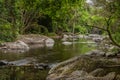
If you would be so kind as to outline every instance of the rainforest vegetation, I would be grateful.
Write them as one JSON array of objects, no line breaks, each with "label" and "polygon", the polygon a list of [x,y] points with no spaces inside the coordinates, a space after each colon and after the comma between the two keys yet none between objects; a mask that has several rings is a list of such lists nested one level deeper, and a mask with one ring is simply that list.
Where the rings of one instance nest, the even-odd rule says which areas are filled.
[{"label": "rainforest vegetation", "polygon": [[[120,73],[120,15],[120,0],[0,0],[0,80],[45,80],[49,73],[53,73],[51,78],[47,80],[69,80],[67,79],[62,79],[62,78],[71,76],[72,72],[78,71],[75,74],[75,79],[70,80],[77,80],[76,75],[79,79],[83,80],[85,74],[85,80],[89,80],[87,77],[91,78],[90,80],[104,80],[120,80]],[[99,36],[99,39],[94,40],[97,37],[90,37],[91,34]],[[97,74],[94,75],[88,74],[92,72]],[[52,78],[56,76],[58,79],[52,79]],[[51,39],[54,37],[59,37],[55,39]],[[78,58],[69,59],[73,57],[77,57]],[[58,65],[55,69],[54,67],[58,64]],[[60,65],[59,62],[63,62]],[[70,75],[66,76],[66,74],[70,74]],[[83,38],[84,36],[88,38]],[[68,59],[71,60],[64,61]],[[54,72],[56,75],[54,76]],[[88,52],[89,54],[85,53]],[[61,77],[61,79],[58,78]],[[114,77],[113,78],[108,77]],[[77,34],[77,39],[76,37]],[[52,48],[51,46],[52,43]],[[81,37],[82,34],[82,38]]]},{"label": "rainforest vegetation", "polygon": [[120,47],[120,22],[120,1],[118,0],[0,0],[0,42],[9,41],[13,41],[19,36],[17,35],[26,34],[37,34],[56,35],[56,34],[60,35],[65,32],[78,33],[84,34],[88,34],[92,32],[94,27],[95,28],[99,29],[99,34],[105,35],[108,34],[113,43],[114,44]]}]

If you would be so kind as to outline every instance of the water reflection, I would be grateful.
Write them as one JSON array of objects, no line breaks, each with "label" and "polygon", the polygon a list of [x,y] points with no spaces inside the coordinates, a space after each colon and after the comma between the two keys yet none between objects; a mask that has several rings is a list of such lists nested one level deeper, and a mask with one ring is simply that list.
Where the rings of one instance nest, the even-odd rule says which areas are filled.
[{"label": "water reflection", "polygon": [[[89,47],[89,45],[87,44],[77,43],[70,45],[66,45],[66,46],[59,41],[57,41],[54,46],[53,48],[44,47],[40,48],[33,48],[26,52],[22,53],[11,53],[13,52],[6,53],[0,52],[0,60],[2,60],[13,61],[27,58],[31,57],[35,59],[39,63],[43,63],[52,64],[51,66],[59,62],[63,61],[72,57],[77,56],[86,52],[92,49],[93,49],[93,47]],[[48,70],[42,70],[36,69],[32,67],[7,67],[3,68],[0,68],[0,80],[45,80],[45,78],[47,74]]]},{"label": "water reflection", "polygon": [[14,66],[10,67],[0,68],[0,80],[45,80],[46,75],[48,71],[49,70],[43,70],[35,69],[31,67],[12,67]]}]

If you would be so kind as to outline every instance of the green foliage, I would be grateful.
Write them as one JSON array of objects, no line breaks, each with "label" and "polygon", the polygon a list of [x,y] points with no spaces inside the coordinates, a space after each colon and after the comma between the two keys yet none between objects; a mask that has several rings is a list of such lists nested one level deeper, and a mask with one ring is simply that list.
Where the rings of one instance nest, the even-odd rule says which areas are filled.
[{"label": "green foliage", "polygon": [[119,45],[120,43],[120,28],[116,28],[118,29],[114,31],[117,31],[113,33],[112,31],[112,34],[114,39]]},{"label": "green foliage", "polygon": [[87,33],[87,27],[78,25],[78,26],[75,27],[75,33],[78,33],[83,34]]},{"label": "green foliage", "polygon": [[[17,37],[15,35],[17,34],[13,34],[12,29],[12,25],[9,23],[3,22],[0,26],[0,41],[12,41]],[[1,20],[1,22],[2,22],[2,21]]]},{"label": "green foliage", "polygon": [[47,36],[53,37],[57,35],[56,33],[51,33],[47,34]]},{"label": "green foliage", "polygon": [[[0,10],[2,10],[3,11],[0,16],[1,16],[0,18],[5,20],[11,24],[11,29],[13,29],[13,31],[10,30],[10,33],[18,33],[22,34],[27,33],[40,33],[44,32],[42,30],[46,31],[43,33],[48,33],[48,28],[45,27],[47,26],[37,24],[38,18],[40,18],[44,16],[44,15],[48,15],[52,21],[52,26],[51,26],[54,32],[60,31],[59,30],[59,29],[64,32],[65,31],[69,32],[73,30],[74,30],[75,26],[82,25],[78,23],[82,22],[82,20],[81,16],[78,15],[82,15],[82,12],[84,12],[84,6],[85,0],[73,0],[75,1],[67,0],[29,0],[31,1],[25,0],[1,0],[0,3],[0,4],[4,6],[0,6]],[[5,33],[4,33],[5,35],[7,34]],[[6,25],[8,25],[7,23]]]},{"label": "green foliage", "polygon": [[[110,16],[112,16],[109,23],[110,28],[114,39],[118,42],[119,40],[119,34],[120,34],[118,30],[119,30],[117,26],[119,26],[120,8],[120,1],[116,0],[107,1],[101,0],[92,0],[94,4],[95,5],[89,5],[84,1],[86,0],[0,0],[0,11],[1,9],[0,16],[0,27],[1,35],[0,33],[1,38],[0,40],[10,41],[14,40],[17,36],[18,34],[31,33],[39,34],[43,33],[48,34],[49,32],[49,27],[54,33],[65,32],[73,32],[71,33],[79,32],[83,34],[92,30],[92,28],[88,26],[85,25],[88,24],[96,26],[100,25],[98,26],[101,28],[102,28],[106,29],[108,25],[107,20],[109,20]],[[51,21],[50,25],[48,26],[42,24],[42,25],[38,23],[40,18],[41,19],[46,16],[49,16],[45,18],[48,19],[48,17]],[[45,19],[45,24],[49,24]],[[112,28],[114,25],[115,29]]]}]

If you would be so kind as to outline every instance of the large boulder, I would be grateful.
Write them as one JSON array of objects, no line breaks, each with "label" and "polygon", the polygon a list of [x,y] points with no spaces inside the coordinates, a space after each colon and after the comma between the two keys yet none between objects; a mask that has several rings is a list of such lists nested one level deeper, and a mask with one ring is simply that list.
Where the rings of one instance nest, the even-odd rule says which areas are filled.
[{"label": "large boulder", "polygon": [[23,41],[24,42],[29,45],[36,44],[43,44],[44,43],[44,39],[45,41],[48,37],[41,35],[30,34],[28,35],[20,35],[18,39],[19,40]]},{"label": "large boulder", "polygon": [[46,36],[40,35],[31,34],[27,35],[20,35],[17,40],[18,41],[12,42],[6,42],[1,44],[0,47],[1,51],[3,51],[5,53],[11,52],[10,53],[12,52],[17,53],[22,53],[29,50],[31,48],[46,47],[53,47],[54,45],[54,40],[53,39]]},{"label": "large boulder", "polygon": [[29,46],[25,43],[22,41],[19,40],[15,42],[8,42],[4,43],[4,46],[2,47],[0,47],[2,49],[15,50],[29,50]]},{"label": "large boulder", "polygon": [[120,62],[116,62],[115,60],[104,58],[106,57],[99,57],[95,56],[94,58],[88,55],[84,56],[86,55],[81,55],[83,56],[76,57],[60,63],[56,65],[56,66],[51,69],[50,70],[48,75],[47,80],[113,80],[115,77],[117,72],[117,74],[119,74],[118,72],[120,69],[118,66],[115,65],[120,65]]},{"label": "large boulder", "polygon": [[32,48],[33,48],[36,47],[34,48],[39,47],[46,47],[44,46],[48,47],[52,47],[54,44],[54,40],[53,39],[46,36],[40,35],[28,34],[30,35],[24,35],[19,37],[19,41],[20,40],[24,42],[30,46]]}]

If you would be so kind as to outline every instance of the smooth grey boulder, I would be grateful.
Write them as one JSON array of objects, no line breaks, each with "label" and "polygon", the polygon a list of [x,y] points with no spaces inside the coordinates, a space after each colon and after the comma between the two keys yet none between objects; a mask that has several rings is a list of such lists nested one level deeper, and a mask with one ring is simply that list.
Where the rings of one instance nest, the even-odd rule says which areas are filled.
[{"label": "smooth grey boulder", "polygon": [[2,49],[15,50],[29,50],[29,46],[25,43],[22,41],[19,40],[15,42],[8,42],[4,43],[4,46],[2,47],[0,47]]},{"label": "smooth grey boulder", "polygon": [[75,57],[60,63],[59,63],[55,66],[51,68],[46,79],[49,80],[113,80],[115,77],[117,72],[116,71],[116,70],[120,70],[119,65],[120,65],[120,61],[119,59],[115,60],[106,58],[107,57],[96,56],[92,56],[92,57],[89,55],[80,55],[82,56]]},{"label": "smooth grey boulder", "polygon": [[45,46],[48,47],[53,47],[55,42],[54,41],[53,39],[46,36],[40,35],[28,34],[30,35],[23,35],[18,39],[24,42],[29,45],[30,48],[45,47]]},{"label": "smooth grey boulder", "polygon": [[45,46],[48,47],[53,47],[55,42],[54,41],[53,39],[49,38],[45,40]]}]

